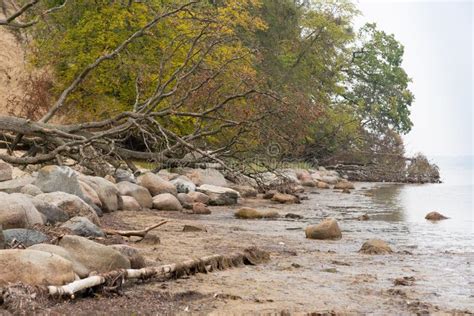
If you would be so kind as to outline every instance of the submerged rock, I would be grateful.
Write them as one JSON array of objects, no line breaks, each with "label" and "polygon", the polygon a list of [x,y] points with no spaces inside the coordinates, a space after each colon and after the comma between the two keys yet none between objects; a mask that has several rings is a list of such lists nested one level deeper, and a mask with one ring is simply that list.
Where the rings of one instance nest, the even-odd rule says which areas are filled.
[{"label": "submerged rock", "polygon": [[444,220],[449,218],[435,211],[428,213],[425,217],[425,219],[433,221]]},{"label": "submerged rock", "polygon": [[309,226],[305,229],[306,238],[323,240],[328,239],[338,239],[342,238],[342,234],[340,229],[336,220],[331,218],[327,218],[318,224]]},{"label": "submerged rock", "polygon": [[254,219],[271,218],[275,218],[279,217],[279,216],[278,212],[274,211],[263,211],[250,208],[246,207],[240,209],[234,214],[236,218],[243,219]]},{"label": "submerged rock", "polygon": [[11,249],[9,250],[0,250],[0,286],[4,286],[10,283],[22,282],[31,285],[62,285],[74,281],[75,275],[71,262],[57,255],[50,253],[36,250],[26,249],[22,250],[18,249]]},{"label": "submerged rock", "polygon": [[359,251],[360,253],[369,254],[388,254],[393,252],[389,245],[384,241],[379,239],[370,239],[364,243]]}]

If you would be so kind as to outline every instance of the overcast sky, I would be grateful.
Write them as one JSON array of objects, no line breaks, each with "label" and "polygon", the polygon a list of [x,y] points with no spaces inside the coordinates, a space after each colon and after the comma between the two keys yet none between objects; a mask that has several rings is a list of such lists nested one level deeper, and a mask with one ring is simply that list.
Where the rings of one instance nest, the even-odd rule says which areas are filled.
[{"label": "overcast sky", "polygon": [[358,0],[358,6],[363,15],[357,19],[357,27],[366,22],[376,22],[379,27],[388,33],[392,33],[406,47],[403,66],[413,81],[410,88],[413,92],[416,99],[411,109],[414,126],[411,132],[405,137],[408,155],[420,151],[430,156],[441,155],[473,155],[473,132],[474,108],[473,91],[474,87],[473,76],[474,68],[473,57],[474,45],[473,32],[474,1],[381,1]]}]

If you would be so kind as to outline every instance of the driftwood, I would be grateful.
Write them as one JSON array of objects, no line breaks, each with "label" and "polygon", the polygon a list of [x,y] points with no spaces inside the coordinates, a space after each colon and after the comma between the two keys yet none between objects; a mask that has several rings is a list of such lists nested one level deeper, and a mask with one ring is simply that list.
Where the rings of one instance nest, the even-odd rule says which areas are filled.
[{"label": "driftwood", "polygon": [[167,223],[169,221],[163,221],[159,223],[149,227],[142,230],[122,230],[106,229],[102,230],[108,235],[120,235],[126,237],[130,237],[134,236],[144,238],[150,231],[159,227]]},{"label": "driftwood", "polygon": [[140,269],[128,269],[115,271],[78,280],[63,286],[48,286],[47,291],[48,295],[55,297],[69,296],[73,298],[77,292],[87,289],[102,285],[112,288],[119,286],[127,279],[171,278],[178,278],[185,275],[210,272],[216,270],[221,270],[242,265],[255,265],[269,260],[269,254],[254,247],[243,250],[243,252],[238,252],[228,255],[212,255],[185,261],[181,263],[164,265],[156,267],[147,267]]}]

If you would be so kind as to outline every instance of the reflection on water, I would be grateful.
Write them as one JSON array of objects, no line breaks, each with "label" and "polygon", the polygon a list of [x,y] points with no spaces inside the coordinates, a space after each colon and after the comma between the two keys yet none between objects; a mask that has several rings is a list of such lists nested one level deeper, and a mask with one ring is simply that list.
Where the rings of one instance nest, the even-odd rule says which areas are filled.
[{"label": "reflection on water", "polygon": [[370,197],[372,197],[372,201],[375,207],[379,209],[378,211],[374,212],[372,218],[374,219],[386,221],[404,221],[405,219],[404,209],[401,202],[401,193],[403,189],[403,185],[393,184],[391,185],[380,185],[380,186],[368,191]]}]

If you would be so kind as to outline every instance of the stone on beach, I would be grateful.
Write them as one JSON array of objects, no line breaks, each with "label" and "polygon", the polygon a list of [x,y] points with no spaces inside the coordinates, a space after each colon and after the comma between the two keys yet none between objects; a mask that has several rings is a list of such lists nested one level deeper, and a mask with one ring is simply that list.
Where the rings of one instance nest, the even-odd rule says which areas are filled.
[{"label": "stone on beach", "polygon": [[330,185],[322,181],[318,181],[316,185],[317,188],[322,189],[330,189]]},{"label": "stone on beach", "polygon": [[192,192],[196,190],[196,186],[190,179],[185,176],[180,176],[170,181],[176,188],[178,193],[187,193]]},{"label": "stone on beach", "polygon": [[236,190],[239,193],[241,197],[246,198],[256,197],[258,193],[258,191],[254,188],[250,186],[244,185],[234,185],[229,188]]},{"label": "stone on beach", "polygon": [[334,189],[343,189],[341,190],[349,189],[347,190],[353,189],[355,188],[353,183],[350,182],[346,180],[341,180],[335,184]]},{"label": "stone on beach", "polygon": [[197,214],[206,215],[211,214],[211,212],[209,208],[204,204],[202,203],[197,202],[193,204],[192,208],[193,214]]},{"label": "stone on beach", "polygon": [[240,195],[237,191],[229,188],[212,185],[205,184],[197,188],[197,191],[206,194],[209,198],[209,205],[231,205],[236,204],[238,199]]},{"label": "stone on beach", "polygon": [[20,282],[31,285],[62,285],[71,282],[75,280],[75,274],[71,262],[57,255],[50,253],[36,250],[26,249],[10,249],[8,250],[0,250],[0,286],[5,286],[9,283],[15,283]]},{"label": "stone on beach", "polygon": [[76,235],[86,237],[105,237],[104,232],[98,226],[91,222],[88,218],[79,216],[78,217],[74,217],[69,220],[60,226],[62,227],[70,229],[73,234]]},{"label": "stone on beach", "polygon": [[281,193],[275,193],[271,199],[271,200],[282,204],[291,204],[298,203],[299,201],[298,197],[297,197],[293,195]]},{"label": "stone on beach", "polygon": [[36,208],[44,217],[46,224],[53,224],[65,222],[69,219],[69,215],[58,207],[52,204],[36,198],[32,197],[30,200]]},{"label": "stone on beach", "polygon": [[21,228],[15,229],[8,229],[3,231],[4,239],[7,244],[11,244],[14,242],[19,242],[22,246],[27,247],[37,244],[46,242],[50,239],[46,235],[38,231],[34,230]]},{"label": "stone on beach", "polygon": [[123,203],[123,207],[122,209],[126,211],[141,211],[142,209],[142,207],[137,201],[134,197],[130,196],[122,196]]},{"label": "stone on beach", "polygon": [[189,194],[183,193],[178,193],[177,196],[178,201],[179,201],[183,208],[187,209],[191,209],[193,208],[194,200]]},{"label": "stone on beach", "polygon": [[148,172],[138,177],[137,181],[139,185],[148,189],[152,196],[155,196],[159,194],[165,193],[169,193],[176,196],[177,194],[177,189],[173,184],[157,175],[151,172]]},{"label": "stone on beach", "polygon": [[129,196],[134,198],[141,206],[141,207],[151,209],[153,204],[152,197],[149,190],[142,186],[129,182],[124,181],[120,182],[116,185],[119,191],[122,196]]},{"label": "stone on beach", "polygon": [[85,198],[80,185],[78,179],[76,172],[69,167],[52,165],[48,165],[40,169],[36,178],[33,184],[37,186],[39,189],[45,193],[55,192],[59,191],[75,195],[83,199]]},{"label": "stone on beach", "polygon": [[13,177],[13,167],[9,164],[1,160],[0,161],[0,181],[4,181],[11,180]]},{"label": "stone on beach", "polygon": [[2,181],[0,183],[0,192],[10,193],[21,192],[21,189],[25,186],[29,184],[32,184],[35,180],[35,178],[31,176],[24,176],[24,177],[13,179],[14,180]]},{"label": "stone on beach", "polygon": [[240,209],[234,214],[236,218],[243,219],[254,219],[271,218],[275,218],[279,217],[279,216],[278,212],[274,211],[266,211],[258,210],[251,208],[245,207]]},{"label": "stone on beach", "polygon": [[369,254],[388,254],[393,252],[389,245],[384,241],[379,239],[370,239],[364,243],[359,251],[360,253]]},{"label": "stone on beach", "polygon": [[32,184],[28,184],[21,188],[20,193],[27,194],[33,196],[35,196],[43,193],[38,187]]},{"label": "stone on beach", "polygon": [[131,268],[134,269],[138,269],[142,268],[146,266],[146,261],[144,257],[143,257],[138,249],[127,245],[119,244],[115,244],[117,245],[111,245],[107,247],[109,247],[121,253],[121,254],[129,259]]},{"label": "stone on beach", "polygon": [[153,208],[159,210],[177,211],[181,211],[182,210],[182,206],[177,198],[173,195],[169,193],[163,193],[153,197]]},{"label": "stone on beach", "polygon": [[0,193],[0,224],[4,229],[19,228],[26,228],[31,227],[36,224],[44,224],[43,218],[40,212],[39,212],[31,201],[31,200],[20,196],[10,195],[4,193]]},{"label": "stone on beach", "polygon": [[305,229],[306,238],[323,240],[330,239],[338,239],[342,238],[342,234],[340,229],[336,220],[331,218],[327,218],[318,224],[309,226]]},{"label": "stone on beach", "polygon": [[113,183],[101,177],[87,176],[81,176],[79,179],[87,184],[94,189],[98,196],[100,200],[102,205],[101,209],[105,212],[113,212],[118,210],[122,208],[122,201],[120,193],[116,185]]},{"label": "stone on beach", "polygon": [[437,221],[447,219],[449,218],[435,211],[428,213],[425,217],[425,219],[433,221]]},{"label": "stone on beach", "polygon": [[221,172],[217,170],[212,168],[206,169],[194,169],[190,172],[185,175],[197,186],[201,186],[206,184],[209,185],[226,187],[228,185],[227,181]]}]

